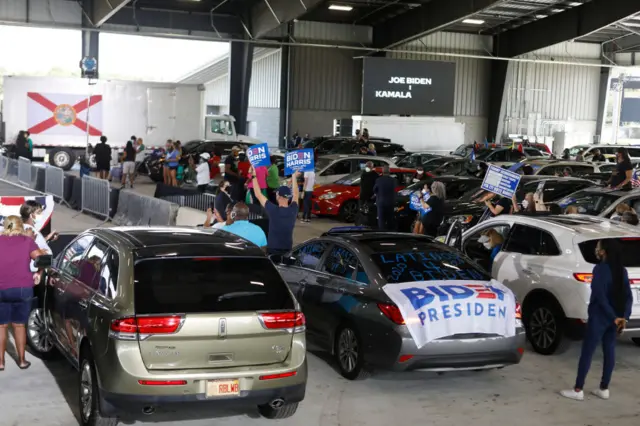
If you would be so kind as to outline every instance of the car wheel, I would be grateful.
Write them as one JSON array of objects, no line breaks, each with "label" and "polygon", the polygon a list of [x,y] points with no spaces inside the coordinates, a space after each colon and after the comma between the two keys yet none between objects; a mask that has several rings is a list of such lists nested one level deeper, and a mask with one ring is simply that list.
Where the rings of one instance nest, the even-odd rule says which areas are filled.
[{"label": "car wheel", "polygon": [[525,325],[527,338],[533,347],[534,351],[543,355],[550,355],[563,352],[568,348],[569,340],[564,336],[566,319],[560,307],[555,303],[547,301],[542,301],[531,308],[525,317]]},{"label": "car wheel", "polygon": [[40,359],[50,359],[57,353],[50,333],[47,328],[44,316],[44,312],[42,308],[37,308],[32,310],[29,316],[27,324],[27,342],[33,354]]},{"label": "car wheel", "polygon": [[372,373],[370,369],[366,368],[364,361],[364,349],[359,336],[355,330],[349,326],[345,326],[340,329],[336,335],[335,349],[334,350],[337,363],[342,376],[350,380],[362,380],[368,378]]},{"label": "car wheel", "polygon": [[50,164],[56,167],[58,167],[66,171],[70,170],[73,166],[75,162],[75,157],[72,151],[65,148],[58,148],[60,149],[55,149],[50,153],[49,160]]},{"label": "car wheel", "polygon": [[288,404],[283,401],[273,401],[272,403],[258,406],[258,410],[260,415],[268,419],[281,419],[288,418],[292,416],[296,413],[298,407],[298,403],[290,403]]},{"label": "car wheel", "polygon": [[640,346],[640,338],[632,338],[632,340],[631,338],[632,342],[639,346]]},{"label": "car wheel", "polygon": [[110,417],[103,417],[100,412],[99,403],[100,398],[96,372],[95,367],[90,351],[83,351],[80,362],[79,379],[79,398],[80,418],[82,426],[116,426],[119,419]]},{"label": "car wheel", "polygon": [[358,205],[357,201],[350,200],[344,203],[340,209],[339,217],[342,221],[347,222],[353,222],[355,219],[358,212]]}]

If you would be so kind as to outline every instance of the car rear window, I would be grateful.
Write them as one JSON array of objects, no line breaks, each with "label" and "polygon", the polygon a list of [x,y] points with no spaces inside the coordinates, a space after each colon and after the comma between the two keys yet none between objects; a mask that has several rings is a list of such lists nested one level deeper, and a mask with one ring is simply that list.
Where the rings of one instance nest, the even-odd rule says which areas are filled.
[{"label": "car rear window", "polygon": [[[623,238],[618,240],[621,245],[622,262],[625,267],[640,267],[640,256],[637,255],[640,251],[640,238]],[[596,247],[599,240],[589,240],[579,243],[580,250],[585,261],[592,264],[596,264],[600,262],[597,258],[595,252]]]},{"label": "car rear window", "polygon": [[269,310],[285,310],[294,308],[293,300],[284,282],[272,262],[266,258],[215,257],[204,258],[148,259],[139,261],[134,268],[134,281],[135,308],[137,314],[194,313],[229,312]]},{"label": "car rear window", "polygon": [[481,270],[479,266],[474,264],[460,252],[438,243],[428,241],[427,239],[405,238],[401,240],[370,240],[365,243],[375,251],[371,258],[388,283],[397,283],[427,281],[454,280],[491,280],[490,276]]}]

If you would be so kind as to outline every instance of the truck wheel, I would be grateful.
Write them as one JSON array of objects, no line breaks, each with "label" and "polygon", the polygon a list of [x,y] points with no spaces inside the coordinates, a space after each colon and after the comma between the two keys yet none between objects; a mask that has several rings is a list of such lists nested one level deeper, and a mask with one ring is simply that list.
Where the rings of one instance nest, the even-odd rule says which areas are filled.
[{"label": "truck wheel", "polygon": [[66,171],[70,170],[73,166],[75,162],[75,156],[72,151],[66,148],[57,148],[52,150],[49,154],[49,163],[54,166],[62,169]]}]

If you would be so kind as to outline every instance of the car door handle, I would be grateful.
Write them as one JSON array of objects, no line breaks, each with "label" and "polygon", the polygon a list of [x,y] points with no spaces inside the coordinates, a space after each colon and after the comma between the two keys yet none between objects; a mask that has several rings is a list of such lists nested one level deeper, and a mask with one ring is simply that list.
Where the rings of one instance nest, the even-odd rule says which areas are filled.
[{"label": "car door handle", "polygon": [[86,309],[88,306],[88,301],[84,300],[82,300],[78,302],[78,305],[81,307],[79,308]]}]

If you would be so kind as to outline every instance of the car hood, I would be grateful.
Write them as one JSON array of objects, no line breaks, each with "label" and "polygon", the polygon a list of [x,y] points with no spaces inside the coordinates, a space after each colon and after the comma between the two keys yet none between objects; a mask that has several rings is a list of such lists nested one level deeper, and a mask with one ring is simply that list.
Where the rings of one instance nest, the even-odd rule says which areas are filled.
[{"label": "car hood", "polygon": [[353,195],[357,195],[360,189],[359,186],[349,186],[332,183],[330,184],[322,185],[314,189],[313,193],[314,197],[318,197],[331,192],[332,193],[345,195],[348,194]]}]

